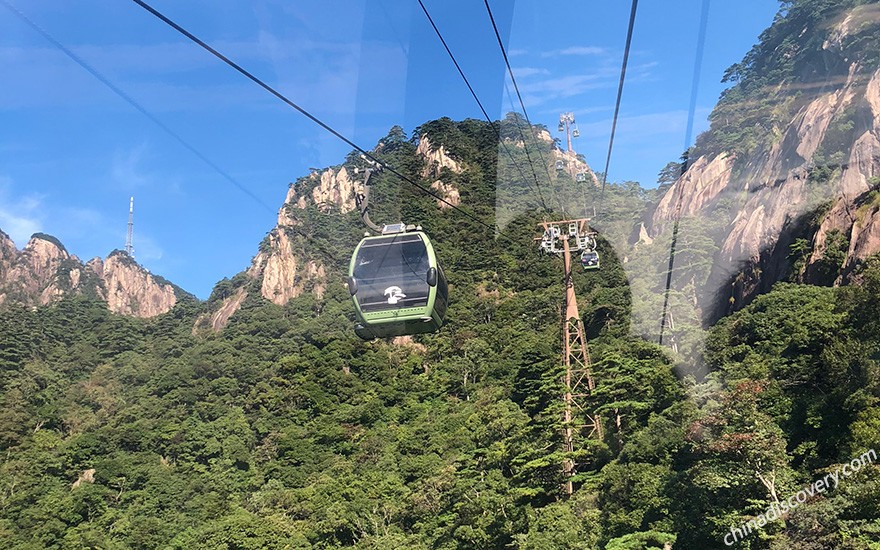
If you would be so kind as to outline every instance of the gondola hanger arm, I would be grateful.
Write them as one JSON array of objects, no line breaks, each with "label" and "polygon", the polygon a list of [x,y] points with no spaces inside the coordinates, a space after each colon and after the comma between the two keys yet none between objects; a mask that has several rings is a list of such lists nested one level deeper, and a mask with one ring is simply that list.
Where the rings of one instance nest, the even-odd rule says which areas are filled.
[{"label": "gondola hanger arm", "polygon": [[368,228],[378,233],[382,233],[382,228],[371,221],[369,217],[369,201],[370,183],[369,181],[374,169],[370,168],[365,168],[364,192],[356,194],[355,199],[358,210],[363,221]]}]

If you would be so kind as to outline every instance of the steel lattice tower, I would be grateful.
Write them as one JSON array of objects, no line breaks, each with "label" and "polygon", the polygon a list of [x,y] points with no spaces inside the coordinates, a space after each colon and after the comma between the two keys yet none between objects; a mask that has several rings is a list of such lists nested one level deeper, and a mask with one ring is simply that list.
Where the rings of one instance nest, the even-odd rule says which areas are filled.
[{"label": "steel lattice tower", "polygon": [[[540,238],[542,250],[563,256],[565,295],[562,332],[563,340],[563,364],[565,368],[563,375],[563,404],[562,421],[563,450],[567,456],[563,461],[562,468],[565,479],[563,489],[568,496],[574,492],[571,478],[576,472],[576,463],[571,457],[575,449],[575,438],[578,433],[587,432],[587,438],[595,437],[601,440],[603,436],[601,421],[597,413],[592,409],[591,398],[595,385],[584,325],[580,315],[572,275],[571,251],[595,249],[595,242],[588,228],[588,219],[542,222],[544,233]],[[575,424],[575,415],[583,418],[583,423]]]}]

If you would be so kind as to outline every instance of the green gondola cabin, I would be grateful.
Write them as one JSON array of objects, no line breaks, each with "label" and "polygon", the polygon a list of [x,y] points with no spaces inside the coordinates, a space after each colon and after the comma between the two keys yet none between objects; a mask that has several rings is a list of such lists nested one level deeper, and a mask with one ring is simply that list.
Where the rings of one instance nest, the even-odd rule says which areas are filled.
[{"label": "green gondola cabin", "polygon": [[423,231],[411,231],[401,224],[386,227],[381,236],[365,237],[358,245],[353,254],[349,269],[348,287],[355,306],[357,322],[355,329],[357,335],[366,340],[412,334],[435,332],[443,324],[448,302],[448,285],[428,236]]}]

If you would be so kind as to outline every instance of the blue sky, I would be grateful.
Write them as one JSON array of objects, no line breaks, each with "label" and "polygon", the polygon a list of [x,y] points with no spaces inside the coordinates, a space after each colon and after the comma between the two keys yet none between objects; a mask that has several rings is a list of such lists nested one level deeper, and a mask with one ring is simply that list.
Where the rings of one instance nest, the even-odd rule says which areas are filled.
[{"label": "blue sky", "polygon": [[[134,3],[122,1],[0,0],[0,226],[21,247],[36,230],[53,234],[83,260],[124,245],[129,195],[135,195],[135,255],[142,264],[205,299],[217,280],[246,268],[263,235],[272,228],[289,183],[315,168],[339,163],[349,148],[158,21]],[[443,116],[483,118],[415,0],[332,0],[327,2],[155,0],[152,5],[367,149],[397,123],[409,131],[424,122]],[[532,120],[554,129],[561,111],[574,111],[582,135],[575,145],[596,171],[603,169],[630,7],[630,2],[494,0],[492,6]],[[640,1],[609,180],[634,180],[653,187],[657,172],[686,148],[685,135],[701,0]],[[492,118],[513,110],[505,90],[505,68],[481,0],[423,0]],[[719,81],[725,68],[741,59],[774,16],[779,4],[770,0],[712,1],[696,111],[696,133],[706,128],[705,119],[723,88]],[[146,117],[6,8],[10,3],[148,112]]]}]

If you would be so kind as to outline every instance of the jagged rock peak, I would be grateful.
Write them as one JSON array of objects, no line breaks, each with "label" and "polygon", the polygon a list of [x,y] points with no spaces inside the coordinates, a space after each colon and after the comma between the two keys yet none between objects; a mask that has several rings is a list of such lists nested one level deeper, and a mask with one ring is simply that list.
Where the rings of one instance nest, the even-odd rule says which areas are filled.
[{"label": "jagged rock peak", "polygon": [[268,234],[260,251],[254,258],[250,267],[246,272],[250,278],[260,280],[260,292],[263,297],[279,305],[284,305],[291,299],[302,295],[309,286],[319,298],[324,295],[326,272],[324,267],[314,260],[306,260],[302,251],[298,251],[290,234],[290,226],[278,226]]},{"label": "jagged rock peak", "polygon": [[[586,174],[587,180],[596,183],[600,181],[594,172],[588,164],[578,156],[576,152],[572,152],[554,147],[553,150],[553,155],[549,162],[554,164],[561,159],[565,164],[565,170],[569,171],[575,175],[579,173]],[[551,165],[548,169],[555,169]]]},{"label": "jagged rock peak", "polygon": [[125,252],[116,249],[100,264],[89,262],[92,268],[101,267],[93,272],[103,281],[103,297],[112,312],[120,314],[142,317],[151,317],[168,311],[177,303],[177,297],[174,286],[154,276],[136,262]]},{"label": "jagged rock peak", "polygon": [[6,272],[7,272],[18,253],[15,243],[12,240],[6,233],[0,230],[0,280],[4,280]]},{"label": "jagged rock peak", "polygon": [[462,163],[451,157],[443,145],[435,146],[430,140],[427,134],[422,134],[419,139],[416,152],[422,159],[423,163],[422,176],[426,178],[434,178],[431,186],[443,200],[436,200],[438,208],[446,209],[461,205],[460,190],[451,182],[441,180],[442,170],[446,168],[454,173],[463,173]]},{"label": "jagged rock peak", "polygon": [[[313,172],[310,176],[291,187],[285,201],[285,205],[294,205],[298,208],[306,208],[310,198],[312,203],[325,210],[332,206],[338,208],[343,214],[356,209],[355,197],[362,184],[354,174],[350,173],[350,169],[343,166]],[[282,207],[282,212],[279,216],[279,225],[286,221],[281,218],[285,207]]]},{"label": "jagged rock peak", "polygon": [[341,212],[347,212],[354,208],[354,184],[344,167],[339,169],[331,168],[300,179],[297,185],[290,184],[283,204],[278,213],[277,224],[265,237],[247,269],[228,282],[233,288],[196,321],[193,328],[194,334],[201,330],[219,331],[226,327],[230,319],[241,307],[251,291],[258,285],[260,296],[278,305],[282,305],[310,290],[318,297],[322,297],[326,287],[326,271],[323,265],[314,259],[307,259],[304,252],[295,245],[295,237],[300,230],[295,209],[305,209],[312,202],[320,207],[334,203]]},{"label": "jagged rock peak", "polygon": [[0,303],[19,303],[32,306],[47,305],[67,295],[83,295],[92,296],[106,302],[109,310],[115,313],[140,317],[149,317],[166,312],[176,303],[180,289],[158,277],[152,275],[122,251],[113,251],[104,262],[96,257],[84,265],[76,256],[70,255],[62,243],[54,237],[40,233],[34,234],[22,250],[18,251],[7,234],[0,232]]}]

